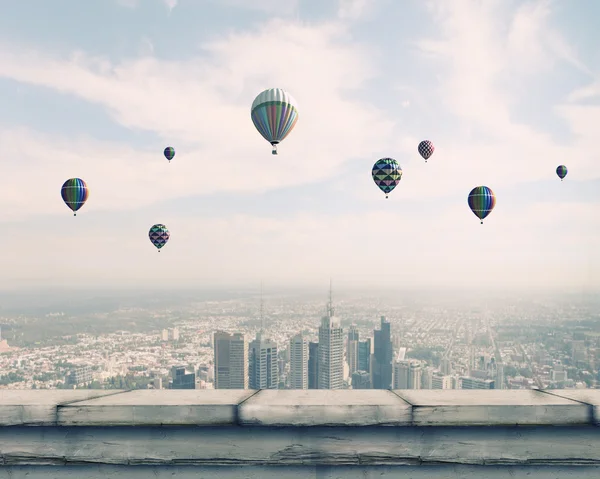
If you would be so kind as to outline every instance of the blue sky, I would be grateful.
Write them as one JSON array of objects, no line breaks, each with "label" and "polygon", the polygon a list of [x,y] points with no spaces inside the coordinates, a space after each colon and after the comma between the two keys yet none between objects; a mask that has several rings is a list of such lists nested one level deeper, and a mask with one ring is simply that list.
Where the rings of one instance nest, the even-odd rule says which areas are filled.
[{"label": "blue sky", "polygon": [[[4,9],[0,21],[0,136],[2,142],[0,220],[3,226],[0,287],[24,289],[42,286],[84,287],[183,287],[222,284],[324,284],[332,276],[338,284],[398,287],[434,287],[557,288],[574,291],[600,288],[600,169],[596,145],[600,113],[600,35],[596,27],[600,6],[597,1],[417,0],[178,0],[22,0]],[[250,121],[249,108],[258,92],[271,87],[285,88],[298,100],[300,119],[275,158]],[[371,164],[384,155],[396,158],[404,168],[403,180],[387,201],[371,181]],[[60,186],[69,177],[82,177],[90,186],[90,198],[75,219],[60,198]],[[467,207],[468,191],[482,183],[495,191],[498,205],[482,226]],[[148,228],[155,223],[166,223],[173,236],[159,256],[148,240]],[[421,139],[432,139],[437,151],[426,165],[416,152]],[[567,165],[570,173],[562,184],[554,172],[559,163]],[[178,152],[170,165],[161,155],[167,144]]]}]

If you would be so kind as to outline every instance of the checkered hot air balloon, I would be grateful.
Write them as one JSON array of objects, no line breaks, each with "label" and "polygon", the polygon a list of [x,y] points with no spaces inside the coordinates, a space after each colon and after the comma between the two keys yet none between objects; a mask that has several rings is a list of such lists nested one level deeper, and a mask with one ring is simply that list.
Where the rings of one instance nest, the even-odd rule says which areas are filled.
[{"label": "checkered hot air balloon", "polygon": [[388,194],[399,184],[402,176],[402,169],[396,160],[391,158],[384,158],[377,160],[372,169],[372,176],[375,183],[386,195],[386,199],[388,198]]},{"label": "checkered hot air balloon", "polygon": [[557,167],[556,172],[557,174],[561,180],[562,181],[566,176],[568,172],[567,167],[563,165],[561,165]]},{"label": "checkered hot air balloon", "polygon": [[494,193],[488,186],[477,186],[469,193],[468,200],[468,204],[473,213],[481,220],[481,224],[483,224],[483,220],[489,215],[495,206],[496,202],[496,198]]},{"label": "checkered hot air balloon", "polygon": [[169,146],[170,147],[166,147],[164,151],[164,155],[169,162],[174,158],[175,154],[175,150],[174,148]]},{"label": "checkered hot air balloon", "polygon": [[74,212],[74,216],[76,216],[76,212],[84,205],[89,195],[89,190],[85,181],[79,178],[72,178],[65,181],[61,189],[61,196],[66,205]]},{"label": "checkered hot air balloon", "polygon": [[160,249],[165,246],[168,241],[170,237],[170,232],[164,224],[155,224],[150,228],[149,233],[149,238],[151,242],[158,250],[160,253]]},{"label": "checkered hot air balloon", "polygon": [[272,154],[277,155],[277,145],[287,137],[294,127],[298,119],[298,113],[297,104],[294,98],[287,92],[282,89],[276,88],[272,88],[264,91],[259,94],[254,101],[251,108],[251,118],[256,128],[259,132],[273,147]]},{"label": "checkered hot air balloon", "polygon": [[431,157],[434,152],[435,148],[432,142],[428,140],[424,140],[419,143],[418,147],[418,151],[421,156],[425,159],[425,163]]}]

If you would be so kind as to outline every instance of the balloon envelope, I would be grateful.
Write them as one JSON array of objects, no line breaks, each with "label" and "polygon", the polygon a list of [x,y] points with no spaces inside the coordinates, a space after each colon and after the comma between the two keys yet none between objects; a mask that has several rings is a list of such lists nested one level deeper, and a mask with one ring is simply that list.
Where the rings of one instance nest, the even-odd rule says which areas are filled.
[{"label": "balloon envelope", "polygon": [[480,219],[483,225],[483,219],[489,215],[495,206],[496,202],[496,198],[492,190],[486,186],[477,186],[469,193],[468,200],[469,206],[475,215]]},{"label": "balloon envelope", "polygon": [[72,178],[65,181],[61,189],[61,195],[64,202],[73,212],[77,212],[85,203],[89,195],[89,190],[85,181],[79,178]]},{"label": "balloon envelope", "polygon": [[419,143],[418,147],[418,151],[421,156],[426,160],[430,158],[434,152],[435,148],[432,142],[428,140],[424,140]]},{"label": "balloon envelope", "polygon": [[273,154],[277,154],[276,146],[287,137],[294,127],[298,119],[298,110],[296,101],[290,94],[282,89],[276,88],[272,88],[264,91],[259,94],[254,101],[251,108],[251,118],[257,130],[273,147]]},{"label": "balloon envelope", "polygon": [[172,147],[166,147],[164,151],[164,156],[170,161],[172,160],[175,155],[175,149]]},{"label": "balloon envelope", "polygon": [[402,175],[402,169],[396,160],[392,158],[384,158],[377,160],[372,169],[372,176],[375,183],[387,196],[400,182]]},{"label": "balloon envelope", "polygon": [[560,179],[563,180],[567,175],[568,171],[566,166],[562,165],[561,165],[557,167],[556,172]]},{"label": "balloon envelope", "polygon": [[149,233],[149,238],[153,245],[159,250],[166,245],[170,237],[170,232],[164,224],[155,224],[150,228]]}]

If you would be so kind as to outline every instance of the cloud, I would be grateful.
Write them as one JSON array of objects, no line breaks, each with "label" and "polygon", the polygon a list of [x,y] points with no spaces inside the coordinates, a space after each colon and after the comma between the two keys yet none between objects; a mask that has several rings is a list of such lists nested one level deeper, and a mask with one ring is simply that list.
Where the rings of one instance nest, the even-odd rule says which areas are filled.
[{"label": "cloud", "polygon": [[[82,175],[94,190],[103,195],[103,205],[124,208],[143,206],[152,197],[151,184],[159,179],[161,199],[222,191],[259,191],[325,179],[333,174],[348,158],[371,157],[373,137],[383,142],[391,139],[394,123],[384,113],[369,104],[350,99],[347,94],[362,87],[377,72],[366,49],[352,42],[345,28],[335,23],[303,26],[273,19],[254,32],[238,33],[204,44],[202,57],[177,62],[145,57],[115,64],[104,58],[91,57],[80,51],[67,58],[59,58],[13,45],[0,47],[0,76],[70,94],[106,109],[114,120],[126,128],[150,131],[158,135],[157,142],[143,149],[101,143],[89,139],[49,137],[21,130],[3,132],[3,138],[11,138],[9,149],[23,158],[22,162],[5,167],[5,174],[11,178],[11,185],[0,194],[0,200],[9,203],[19,196],[19,184],[28,181],[32,195],[22,214],[36,206],[48,212],[51,208],[44,193],[71,176]],[[300,118],[295,130],[279,147],[280,157],[272,157],[268,143],[256,131],[250,119],[249,108],[256,94],[271,86],[279,86],[291,91],[299,102]],[[176,147],[177,156],[170,166],[160,157],[166,143]],[[51,174],[30,175],[32,170],[44,171],[49,163],[55,164]],[[347,134],[359,131],[361,135]]]},{"label": "cloud", "polygon": [[345,20],[357,20],[364,16],[369,8],[372,7],[373,0],[338,0],[338,17]]},{"label": "cloud", "polygon": [[117,5],[127,8],[134,9],[138,7],[139,5],[139,0],[116,0]]},{"label": "cloud", "polygon": [[275,17],[289,15],[293,13],[297,13],[300,4],[300,0],[256,0],[252,1],[242,0],[211,0],[213,3],[225,6],[261,11]]},{"label": "cloud", "polygon": [[169,15],[178,4],[178,0],[163,0],[168,10]]}]

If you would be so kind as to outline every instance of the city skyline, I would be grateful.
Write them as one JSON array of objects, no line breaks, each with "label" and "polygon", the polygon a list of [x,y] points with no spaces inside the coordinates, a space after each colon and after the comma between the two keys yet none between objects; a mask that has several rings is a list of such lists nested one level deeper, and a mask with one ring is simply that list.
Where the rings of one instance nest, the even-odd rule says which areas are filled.
[{"label": "city skyline", "polygon": [[[349,0],[317,3],[302,0],[242,2],[232,0],[197,3],[169,0],[88,2],[69,0],[51,6],[43,0],[12,3],[0,20],[0,134],[4,157],[0,171],[0,220],[6,232],[0,243],[2,248],[0,288],[26,290],[47,286],[70,288],[151,288],[162,282],[172,288],[232,284],[311,284],[332,276],[341,284],[419,288],[470,287],[598,291],[600,287],[600,216],[600,169],[595,155],[596,125],[600,123],[598,35],[594,20],[600,13],[596,2],[475,2],[471,0],[415,2]],[[299,123],[274,157],[250,121],[250,105],[260,90],[277,86],[290,91],[299,103]],[[377,158],[396,157],[405,174],[388,201],[373,183],[369,171]],[[90,187],[90,198],[75,219],[59,197],[61,184],[69,177],[83,177]],[[497,195],[497,206],[482,226],[466,205],[468,192],[477,185],[488,185]],[[150,225],[164,222],[173,235],[159,256],[147,238]],[[427,165],[417,153],[417,144],[427,138],[437,147]],[[566,164],[570,172],[562,183],[554,172],[558,164]],[[170,165],[161,154],[167,145],[178,152]]]}]

